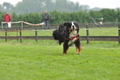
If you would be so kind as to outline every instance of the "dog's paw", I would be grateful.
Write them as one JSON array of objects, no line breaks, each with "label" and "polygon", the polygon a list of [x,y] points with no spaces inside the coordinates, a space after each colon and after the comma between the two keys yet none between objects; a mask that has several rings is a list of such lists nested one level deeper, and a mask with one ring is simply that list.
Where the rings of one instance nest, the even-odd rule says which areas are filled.
[{"label": "dog's paw", "polygon": [[82,53],[77,53],[75,54],[80,55]]}]

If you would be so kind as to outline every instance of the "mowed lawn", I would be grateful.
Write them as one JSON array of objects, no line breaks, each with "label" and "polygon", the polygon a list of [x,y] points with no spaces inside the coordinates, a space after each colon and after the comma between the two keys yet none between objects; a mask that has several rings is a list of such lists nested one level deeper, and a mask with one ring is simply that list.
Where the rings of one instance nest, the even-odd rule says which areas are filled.
[{"label": "mowed lawn", "polygon": [[62,45],[59,46],[54,40],[40,40],[37,42],[36,42],[33,40],[24,40],[24,42],[23,43],[19,43],[19,41],[13,40],[9,40],[8,42],[4,42],[4,40],[0,40],[0,80],[119,80],[120,78],[120,45],[116,42],[98,42],[100,41],[94,42],[90,42],[90,44],[86,44],[86,42],[85,41],[81,41],[83,48],[84,49],[80,52],[83,54],[79,55],[77,55],[76,56],[74,44],[73,46],[69,48],[68,53],[67,55],[62,55]]},{"label": "mowed lawn", "polygon": [[[62,45],[58,45],[55,40],[38,40],[38,43],[34,40],[25,40],[24,38],[22,43],[21,44],[19,40],[8,40],[6,43],[5,40],[0,40],[0,80],[119,80],[120,78],[120,44],[117,43],[119,42],[105,41],[90,41],[90,44],[86,44],[86,41],[81,41],[82,47],[81,55],[76,55],[76,53],[74,45],[69,48],[68,53],[67,55],[63,55],[62,52],[63,48]],[[118,34],[117,27],[112,27],[108,28],[100,27],[101,28],[95,27],[97,28],[90,28],[90,35],[93,36],[117,36]],[[38,36],[51,36],[53,30],[48,30],[44,31],[44,30],[38,32]],[[22,35],[27,36],[32,36],[34,35],[34,31],[33,31],[27,30],[29,31],[23,31]],[[85,28],[81,28],[80,35],[85,37],[86,33],[86,32]],[[19,35],[18,33],[14,32],[10,32],[9,31],[8,36],[14,36]],[[0,36],[4,36],[4,32],[1,32]],[[102,29],[104,30],[99,30]]]}]

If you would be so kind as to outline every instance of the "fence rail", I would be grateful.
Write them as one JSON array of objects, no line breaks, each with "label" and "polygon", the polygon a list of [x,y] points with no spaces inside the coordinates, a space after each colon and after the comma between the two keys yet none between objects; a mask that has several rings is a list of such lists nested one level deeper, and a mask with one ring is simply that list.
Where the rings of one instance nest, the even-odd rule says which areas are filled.
[{"label": "fence rail", "polygon": [[[32,28],[37,27],[41,29],[43,29],[44,22],[43,24],[43,22],[38,24],[34,24],[22,21],[19,21],[15,22],[1,22],[1,24],[0,28],[2,29],[6,29],[8,27],[4,24],[9,23],[11,24],[11,27],[8,28],[30,28],[28,27]],[[116,22],[103,22],[105,23],[101,26],[104,27],[112,27],[117,25],[120,24],[120,23]],[[79,23],[79,26],[82,27],[86,27],[86,24],[90,26],[88,27],[96,27],[97,26],[98,28],[98,25],[96,25],[93,23]],[[56,28],[60,25],[58,24],[50,24],[49,26],[52,28]]]}]

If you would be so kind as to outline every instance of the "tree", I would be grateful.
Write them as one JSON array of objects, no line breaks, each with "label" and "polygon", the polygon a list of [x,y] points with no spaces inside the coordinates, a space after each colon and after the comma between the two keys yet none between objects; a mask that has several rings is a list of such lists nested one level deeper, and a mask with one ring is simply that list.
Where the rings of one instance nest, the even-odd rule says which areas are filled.
[{"label": "tree", "polygon": [[0,22],[3,22],[3,17],[5,13],[5,12],[0,11]]},{"label": "tree", "polygon": [[50,16],[51,16],[50,22],[53,23],[58,24],[63,22],[62,15],[62,13],[58,11],[57,11],[53,10],[55,11],[50,12]]},{"label": "tree", "polygon": [[100,11],[102,14],[105,22],[115,22],[117,17],[116,16],[117,14],[115,10],[113,9],[101,9]]},{"label": "tree", "polygon": [[74,11],[78,11],[80,6],[80,5],[77,1],[74,8]]},{"label": "tree", "polygon": [[100,11],[102,9],[98,7],[95,7],[90,10],[96,11]]},{"label": "tree", "polygon": [[117,18],[120,25],[120,8],[117,8]]},{"label": "tree", "polygon": [[18,16],[14,11],[11,16],[12,16],[12,20],[11,18],[12,22],[20,21],[18,20]]},{"label": "tree", "polygon": [[4,7],[3,9],[2,5],[0,5],[0,11],[4,11]]},{"label": "tree", "polygon": [[8,12],[12,10],[13,9],[13,5],[7,2],[4,2],[3,5],[4,10],[8,11]]},{"label": "tree", "polygon": [[35,1],[31,0],[23,0],[23,1],[18,3],[16,7],[14,9],[15,12],[24,13],[36,12],[40,12],[43,11],[44,3],[43,2],[45,1],[41,0],[33,0]]},{"label": "tree", "polygon": [[37,12],[43,12],[45,10],[52,11],[57,10],[55,11],[66,12],[73,12],[73,11],[77,12],[82,10],[89,9],[89,6],[85,5],[84,5],[82,8],[78,2],[75,3],[71,1],[67,0],[33,0],[35,1],[31,0],[23,0],[23,1],[18,3],[13,9],[12,11],[16,12],[20,14],[20,13],[24,13]]}]

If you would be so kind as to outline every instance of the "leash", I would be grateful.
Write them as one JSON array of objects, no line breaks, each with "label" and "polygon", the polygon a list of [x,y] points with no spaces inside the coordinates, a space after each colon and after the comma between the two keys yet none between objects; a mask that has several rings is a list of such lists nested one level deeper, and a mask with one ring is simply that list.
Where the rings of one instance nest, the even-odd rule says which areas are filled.
[{"label": "leash", "polygon": [[76,35],[72,37],[67,39],[65,37],[65,40],[71,40],[79,36],[77,33]]}]

